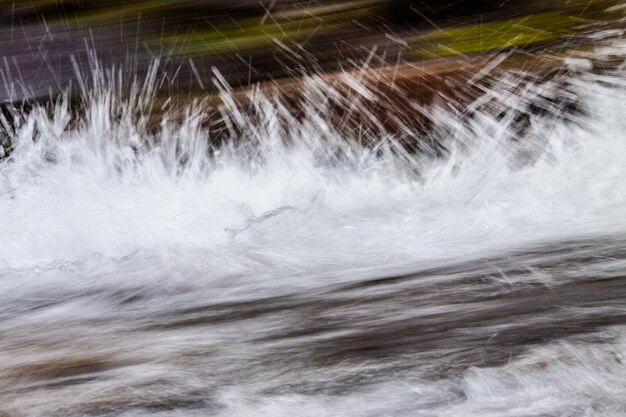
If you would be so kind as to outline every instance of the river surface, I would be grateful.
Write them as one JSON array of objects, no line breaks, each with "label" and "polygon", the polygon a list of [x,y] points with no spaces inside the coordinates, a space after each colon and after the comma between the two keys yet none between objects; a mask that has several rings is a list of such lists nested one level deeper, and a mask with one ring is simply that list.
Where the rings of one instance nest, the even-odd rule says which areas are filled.
[{"label": "river surface", "polygon": [[[222,112],[239,133],[238,139],[213,148],[201,111],[192,107],[183,119],[163,119],[158,130],[149,129],[138,114],[151,98],[150,79],[125,98],[113,82],[85,88],[86,110],[72,110],[61,100],[47,111],[35,109],[15,131],[11,155],[0,162],[0,416],[430,416],[605,417],[626,415],[626,73],[621,64],[601,65],[622,58],[625,50],[617,41],[594,52],[595,61],[569,59],[569,70],[552,81],[512,74],[500,76],[466,114],[440,107],[432,108],[446,151],[443,156],[404,152],[391,135],[368,147],[352,141],[359,132],[343,132],[324,118],[324,101],[311,92],[305,117],[289,118],[277,102],[255,95],[256,117],[247,118],[224,90]],[[353,97],[368,97],[353,79]],[[568,113],[559,102],[576,103]]]}]

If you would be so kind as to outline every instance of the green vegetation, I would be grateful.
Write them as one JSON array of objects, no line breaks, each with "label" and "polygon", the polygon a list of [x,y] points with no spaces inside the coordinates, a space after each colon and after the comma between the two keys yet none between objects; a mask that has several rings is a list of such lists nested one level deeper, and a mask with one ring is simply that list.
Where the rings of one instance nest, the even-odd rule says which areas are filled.
[{"label": "green vegetation", "polygon": [[413,39],[409,42],[412,48],[412,56],[418,58],[433,58],[472,54],[542,44],[565,39],[590,27],[595,22],[617,21],[622,15],[621,11],[610,8],[618,3],[614,0],[576,0],[568,2],[555,2],[555,10],[551,11],[485,23],[434,30]]},{"label": "green vegetation", "polygon": [[421,37],[417,42],[413,42],[415,54],[424,57],[436,57],[462,55],[515,47],[523,47],[539,43],[543,43],[560,39],[573,33],[578,20],[559,12],[551,12],[535,15],[531,15],[518,18],[484,24],[433,31]]},{"label": "green vegetation", "polygon": [[388,44],[389,39],[396,39],[395,48],[404,49],[408,44],[411,58],[435,58],[538,45],[566,39],[589,28],[595,22],[606,22],[623,16],[623,10],[610,7],[619,4],[618,0],[508,0],[503,7],[500,2],[489,0],[321,0],[314,2],[272,2],[270,7],[253,0],[241,0],[233,3],[192,0],[112,0],[97,2],[86,0],[0,0],[0,8],[15,21],[42,21],[63,25],[67,29],[85,29],[97,26],[108,26],[117,33],[116,24],[141,20],[142,24],[137,30],[137,40],[160,51],[165,50],[178,57],[221,56],[234,53],[267,54],[277,48],[277,43],[289,46],[305,44],[323,55],[334,33],[338,34],[336,40],[341,42],[341,34],[349,33],[352,39],[365,39],[363,45],[370,49],[377,44]]}]

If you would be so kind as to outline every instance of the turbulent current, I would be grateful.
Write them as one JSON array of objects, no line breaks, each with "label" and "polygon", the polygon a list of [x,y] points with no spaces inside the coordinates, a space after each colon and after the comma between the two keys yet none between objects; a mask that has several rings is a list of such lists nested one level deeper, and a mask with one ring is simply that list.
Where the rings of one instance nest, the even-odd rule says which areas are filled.
[{"label": "turbulent current", "polygon": [[[3,123],[12,144],[0,166],[0,416],[519,416],[626,416],[626,72],[620,64],[601,65],[625,54],[615,45],[596,53],[597,61],[568,59],[569,69],[550,79],[507,73],[490,80],[482,95],[462,111],[438,104],[431,108],[435,134],[405,130],[364,141],[357,130],[338,129],[328,116],[320,79],[310,78],[304,116],[292,117],[279,100],[253,90],[248,99],[255,109],[245,113],[222,83],[219,109],[227,137],[216,146],[201,103],[192,104],[183,116],[143,117],[155,101],[156,70],[126,93],[115,73],[95,70],[94,82],[82,82],[84,106],[75,109],[67,97]],[[366,86],[346,75],[345,86],[352,101],[372,99]],[[443,151],[407,150],[408,141],[439,141]]]}]

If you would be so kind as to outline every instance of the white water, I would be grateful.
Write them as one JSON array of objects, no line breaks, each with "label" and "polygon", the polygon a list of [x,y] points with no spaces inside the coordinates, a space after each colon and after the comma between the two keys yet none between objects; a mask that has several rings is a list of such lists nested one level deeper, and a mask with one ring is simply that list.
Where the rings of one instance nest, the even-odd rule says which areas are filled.
[{"label": "white water", "polygon": [[[465,370],[429,380],[419,359],[420,345],[411,348],[402,371],[384,371],[385,378],[345,387],[346,393],[315,393],[288,387],[305,380],[322,386],[344,373],[373,375],[384,360],[317,369],[304,364],[298,376],[301,358],[284,354],[275,365],[259,364],[268,347],[253,338],[294,326],[288,318],[271,318],[172,331],[136,329],[171,311],[233,300],[242,301],[297,294],[309,295],[347,283],[490,258],[566,242],[601,239],[605,246],[622,247],[626,232],[626,75],[620,70],[609,74],[571,73],[566,92],[577,99],[585,113],[565,122],[552,114],[531,116],[532,125],[517,144],[512,142],[514,110],[564,92],[550,82],[533,87],[508,77],[486,94],[498,104],[478,106],[478,113],[467,124],[451,111],[437,110],[450,154],[441,159],[399,156],[383,141],[379,152],[347,142],[344,134],[323,121],[324,109],[311,109],[304,121],[288,120],[272,101],[256,96],[261,116],[248,120],[231,105],[228,114],[234,124],[249,125],[240,141],[218,150],[210,149],[200,110],[192,109],[182,123],[163,121],[159,133],[148,135],[144,122],[124,111],[138,107],[103,87],[93,94],[85,118],[76,122],[65,104],[56,105],[52,118],[36,109],[14,136],[14,153],[0,164],[0,320],[0,373],[9,382],[0,386],[7,415],[85,415],[95,411],[119,415],[225,415],[380,416],[384,415],[517,416],[625,416],[626,377],[624,329],[616,326],[602,332],[602,341],[572,340],[546,343],[491,369],[470,361]],[[48,391],[23,369],[43,363],[81,359],[116,363],[93,380]],[[582,276],[613,277],[624,271],[624,259],[617,256],[568,272],[536,273],[501,279],[513,288],[540,283],[548,288]],[[368,316],[371,321],[402,317],[403,310],[390,299],[386,307],[355,307],[348,317]],[[194,397],[206,402],[196,408],[149,408],[142,401]],[[614,303],[581,307],[607,309],[603,314],[623,314],[623,306]],[[120,306],[115,299],[135,296],[148,297],[137,306]],[[423,311],[456,311],[454,305],[431,305]],[[504,118],[496,119],[494,107],[511,109]],[[459,347],[441,345],[442,354]],[[338,326],[337,335],[351,330]],[[110,116],[120,109],[121,120]]]},{"label": "white water", "polygon": [[[41,266],[57,261],[83,261],[93,255],[118,258],[143,250],[155,251],[159,255],[199,250],[209,257],[219,255],[221,268],[239,270],[247,261],[277,264],[301,271],[375,266],[385,261],[385,270],[396,264],[410,264],[518,247],[547,240],[618,234],[626,230],[625,84],[621,76],[595,77],[583,75],[572,84],[590,114],[570,124],[554,123],[551,116],[533,119],[532,131],[523,138],[525,146],[540,154],[533,163],[519,168],[514,156],[520,151],[510,143],[512,133],[506,124],[487,113],[478,114],[471,130],[456,125],[452,115],[448,123],[454,128],[450,156],[442,161],[412,160],[423,173],[418,177],[404,173],[406,162],[391,156],[376,158],[370,150],[352,146],[346,162],[330,165],[323,159],[342,138],[337,132],[325,132],[326,127],[306,123],[285,128],[271,125],[275,116],[269,108],[257,134],[262,142],[255,160],[240,157],[248,148],[225,150],[209,159],[206,133],[198,126],[200,117],[189,117],[182,126],[168,126],[155,138],[149,138],[140,127],[112,121],[108,104],[97,100],[89,110],[89,120],[70,130],[66,127],[72,115],[60,104],[52,120],[34,114],[19,132],[12,158],[1,166],[3,192],[0,216],[3,220],[2,246],[4,262],[14,268]],[[176,147],[184,148],[189,160],[184,167],[179,166]],[[281,145],[280,134],[290,136],[292,145]],[[453,140],[462,140],[466,148],[462,150]],[[612,83],[603,87],[595,80]],[[135,154],[130,146],[140,147]]]}]

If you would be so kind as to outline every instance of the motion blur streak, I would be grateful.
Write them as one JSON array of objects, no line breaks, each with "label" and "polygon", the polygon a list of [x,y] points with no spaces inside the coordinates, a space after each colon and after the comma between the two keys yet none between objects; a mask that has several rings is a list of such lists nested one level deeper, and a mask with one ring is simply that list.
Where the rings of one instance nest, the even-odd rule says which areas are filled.
[{"label": "motion blur streak", "polygon": [[[626,56],[622,41],[612,41],[592,52],[593,60],[567,60],[570,69],[557,79],[540,81],[522,74],[498,77],[465,115],[438,105],[431,109],[437,137],[415,132],[416,142],[441,142],[444,152],[410,151],[392,134],[380,135],[377,142],[328,121],[327,86],[314,77],[305,81],[304,115],[293,117],[280,97],[252,91],[248,99],[255,111],[243,112],[221,81],[221,118],[233,134],[218,146],[211,141],[211,118],[197,102],[181,117],[165,114],[155,124],[143,111],[153,105],[157,72],[125,94],[114,74],[95,69],[95,82],[84,81],[84,108],[73,108],[66,97],[50,108],[35,108],[12,130],[10,155],[0,162],[0,248],[0,415],[5,416],[527,416],[624,416],[626,410],[626,77],[619,63],[612,69],[602,61]],[[346,74],[353,102],[376,93]],[[564,111],[563,100],[576,104]]]}]

